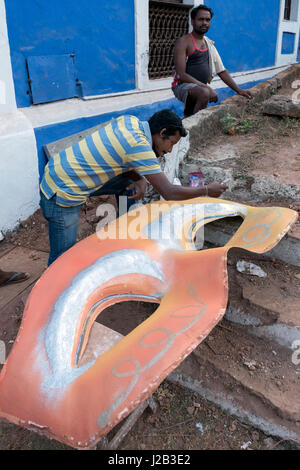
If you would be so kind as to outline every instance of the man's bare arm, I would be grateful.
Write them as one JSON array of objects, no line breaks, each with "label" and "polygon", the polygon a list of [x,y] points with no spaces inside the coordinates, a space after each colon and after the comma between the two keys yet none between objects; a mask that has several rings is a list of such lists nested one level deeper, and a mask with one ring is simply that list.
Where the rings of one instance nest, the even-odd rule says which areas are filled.
[{"label": "man's bare arm", "polygon": [[236,93],[249,99],[253,98],[252,97],[252,94],[250,90],[241,89],[236,83],[226,69],[218,74],[219,76],[225,84],[235,91]]},{"label": "man's bare arm", "polygon": [[198,188],[185,187],[171,184],[164,173],[159,173],[154,174],[150,175],[146,175],[146,178],[150,183],[161,195],[165,200],[171,200],[175,201],[195,198],[201,196],[218,197],[227,189],[226,185],[214,182],[204,187]]}]

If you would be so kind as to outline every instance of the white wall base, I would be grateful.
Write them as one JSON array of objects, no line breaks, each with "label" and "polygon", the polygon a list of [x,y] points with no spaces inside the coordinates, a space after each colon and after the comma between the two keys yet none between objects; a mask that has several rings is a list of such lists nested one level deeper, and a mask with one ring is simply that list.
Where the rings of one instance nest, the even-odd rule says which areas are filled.
[{"label": "white wall base", "polygon": [[[101,95],[80,99],[75,98],[46,104],[42,104],[20,109],[35,128],[86,117],[90,117],[112,112],[123,110],[126,114],[126,109],[139,106],[151,104],[158,102],[175,98],[171,89],[172,77],[168,79],[150,81],[152,88],[145,90],[133,90],[129,92],[119,93],[107,95]],[[281,67],[273,67],[250,71],[242,72],[231,74],[235,81],[240,85],[244,83],[270,79],[275,75],[287,67],[286,65]],[[216,89],[227,87],[217,75],[212,82],[211,86]]]},{"label": "white wall base", "polygon": [[24,220],[35,212],[39,205],[39,185],[38,160],[35,135],[31,124],[20,110],[12,113],[0,115],[0,230],[4,232],[15,229],[19,221]]}]

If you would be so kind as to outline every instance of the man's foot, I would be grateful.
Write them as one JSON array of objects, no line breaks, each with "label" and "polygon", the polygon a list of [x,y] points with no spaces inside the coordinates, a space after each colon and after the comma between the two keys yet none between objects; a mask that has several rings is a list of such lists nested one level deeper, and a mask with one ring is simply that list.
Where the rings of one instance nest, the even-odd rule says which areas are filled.
[{"label": "man's foot", "polygon": [[12,284],[24,282],[26,280],[30,277],[30,273],[18,272],[7,272],[0,270],[0,287]]}]

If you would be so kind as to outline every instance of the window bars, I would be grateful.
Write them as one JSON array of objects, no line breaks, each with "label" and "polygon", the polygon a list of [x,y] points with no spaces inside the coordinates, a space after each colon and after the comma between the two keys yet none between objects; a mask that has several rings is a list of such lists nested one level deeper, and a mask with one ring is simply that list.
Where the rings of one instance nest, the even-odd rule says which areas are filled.
[{"label": "window bars", "polygon": [[291,18],[291,14],[292,0],[285,0],[284,15],[284,19],[286,20],[290,20]]},{"label": "window bars", "polygon": [[194,6],[180,3],[171,2],[153,1],[149,1],[149,62],[148,71],[149,79],[159,79],[169,77],[174,74],[174,64],[173,55],[175,42],[180,37],[189,32],[189,10]]}]

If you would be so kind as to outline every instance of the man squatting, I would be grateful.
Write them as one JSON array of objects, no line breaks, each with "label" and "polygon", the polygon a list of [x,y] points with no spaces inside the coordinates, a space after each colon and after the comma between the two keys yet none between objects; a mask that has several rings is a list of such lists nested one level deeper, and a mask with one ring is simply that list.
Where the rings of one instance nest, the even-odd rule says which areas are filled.
[{"label": "man squatting", "polygon": [[76,241],[81,206],[86,202],[88,197],[113,194],[117,197],[121,195],[128,195],[128,191],[135,191],[128,198],[127,210],[137,200],[143,198],[147,185],[146,179],[165,200],[183,200],[203,196],[218,197],[227,189],[226,185],[214,182],[202,187],[185,187],[171,184],[161,169],[157,157],[171,152],[173,147],[186,133],[180,118],[170,110],[166,109],[156,113],[147,121],[141,121],[136,116],[124,115],[112,120],[104,126],[76,143],[53,156],[46,165],[44,175],[40,185],[41,205],[42,212],[48,223],[50,247],[49,265],[64,252],[74,245]]},{"label": "man squatting", "polygon": [[235,82],[229,73],[225,68],[218,52],[214,45],[214,42],[205,36],[210,27],[212,18],[214,14],[211,8],[204,5],[200,5],[191,11],[191,22],[193,29],[191,33],[183,36],[176,41],[174,52],[174,60],[176,73],[172,85],[172,90],[177,99],[181,101],[185,104],[184,115],[186,117],[190,116],[207,107],[208,103],[218,101],[218,96],[215,90],[208,85],[216,74],[221,78],[223,82],[238,94],[251,100],[252,96],[251,91],[241,89]]}]

